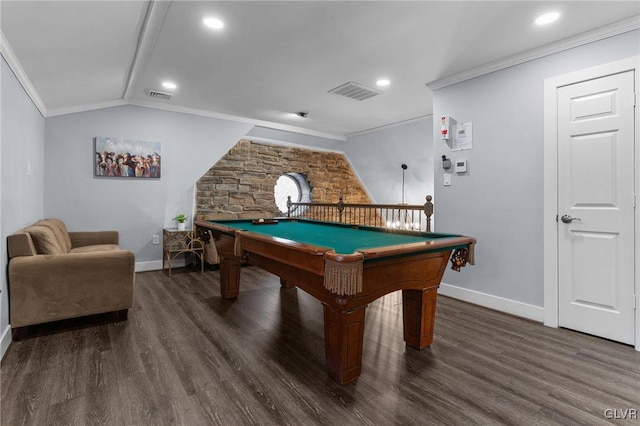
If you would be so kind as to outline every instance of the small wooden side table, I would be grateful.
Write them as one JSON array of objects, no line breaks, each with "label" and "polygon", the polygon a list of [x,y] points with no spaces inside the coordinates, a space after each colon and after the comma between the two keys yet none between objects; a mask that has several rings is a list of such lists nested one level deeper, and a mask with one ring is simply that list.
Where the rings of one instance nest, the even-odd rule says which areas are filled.
[{"label": "small wooden side table", "polygon": [[196,238],[192,229],[182,230],[175,228],[163,228],[163,264],[162,269],[165,270],[165,263],[168,264],[168,268],[169,276],[171,276],[171,269],[176,257],[181,254],[192,253],[199,258],[201,267],[201,273],[204,273],[204,243],[201,239]]}]

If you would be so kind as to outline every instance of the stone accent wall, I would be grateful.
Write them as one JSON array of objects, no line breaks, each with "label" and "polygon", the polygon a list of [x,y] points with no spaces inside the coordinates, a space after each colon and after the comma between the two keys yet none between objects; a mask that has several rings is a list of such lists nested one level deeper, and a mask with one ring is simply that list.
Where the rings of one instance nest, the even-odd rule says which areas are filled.
[{"label": "stone accent wall", "polygon": [[283,174],[291,172],[305,174],[312,188],[311,195],[313,202],[337,202],[340,195],[344,195],[344,201],[348,203],[372,203],[366,192],[343,154],[288,146],[274,145],[246,140],[241,140],[199,179],[196,185],[196,214],[230,214],[240,217],[270,217],[283,215],[276,208],[273,190],[277,180]]}]

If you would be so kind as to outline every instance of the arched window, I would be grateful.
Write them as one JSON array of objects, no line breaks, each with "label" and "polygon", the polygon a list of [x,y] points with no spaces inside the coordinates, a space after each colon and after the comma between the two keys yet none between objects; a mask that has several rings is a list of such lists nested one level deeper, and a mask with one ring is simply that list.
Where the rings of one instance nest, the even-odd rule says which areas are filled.
[{"label": "arched window", "polygon": [[[299,202],[306,203],[311,202],[311,188],[305,176],[299,173],[286,173],[279,177],[274,188],[274,196],[276,205],[281,213],[286,214],[288,210],[287,207],[287,199],[290,195],[292,202]],[[301,208],[293,207],[291,214],[294,216],[300,216],[305,210]]]}]

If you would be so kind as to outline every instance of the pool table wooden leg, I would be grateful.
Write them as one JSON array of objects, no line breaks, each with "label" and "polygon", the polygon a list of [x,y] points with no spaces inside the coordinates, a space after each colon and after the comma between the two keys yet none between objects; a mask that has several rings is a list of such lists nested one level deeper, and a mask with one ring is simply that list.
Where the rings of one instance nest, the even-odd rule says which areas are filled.
[{"label": "pool table wooden leg", "polygon": [[220,257],[220,284],[221,294],[224,299],[233,299],[238,297],[239,291],[241,264],[240,258],[236,257]]},{"label": "pool table wooden leg", "polygon": [[421,290],[402,290],[403,302],[403,310],[404,340],[408,346],[418,349],[422,349],[430,345],[433,341],[435,319],[437,292],[437,287]]},{"label": "pool table wooden leg", "polygon": [[324,312],[325,345],[326,357],[326,363],[329,375],[337,382],[344,385],[358,378],[361,372],[362,354],[366,305],[353,310],[345,311],[323,304]]},{"label": "pool table wooden leg", "polygon": [[282,278],[280,278],[280,283],[282,288],[288,289],[296,287],[295,286],[295,285],[289,282],[288,282]]}]

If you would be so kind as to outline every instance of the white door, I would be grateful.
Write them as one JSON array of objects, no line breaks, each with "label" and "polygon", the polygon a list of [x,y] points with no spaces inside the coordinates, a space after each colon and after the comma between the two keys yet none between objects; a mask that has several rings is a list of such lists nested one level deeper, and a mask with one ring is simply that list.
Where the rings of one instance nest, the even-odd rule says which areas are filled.
[{"label": "white door", "polygon": [[558,238],[559,326],[630,344],[634,344],[634,260],[634,70],[558,88]]}]

